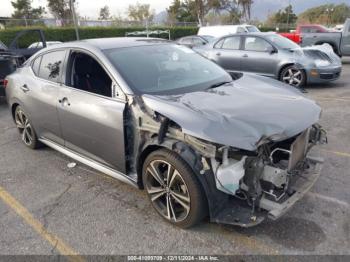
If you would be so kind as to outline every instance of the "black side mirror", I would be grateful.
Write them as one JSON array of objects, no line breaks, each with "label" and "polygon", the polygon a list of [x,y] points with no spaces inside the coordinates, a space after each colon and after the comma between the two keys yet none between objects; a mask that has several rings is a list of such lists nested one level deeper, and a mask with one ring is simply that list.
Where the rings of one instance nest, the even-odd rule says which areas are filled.
[{"label": "black side mirror", "polygon": [[276,53],[277,53],[277,50],[272,46],[268,46],[270,47],[267,47],[266,51],[271,54]]}]

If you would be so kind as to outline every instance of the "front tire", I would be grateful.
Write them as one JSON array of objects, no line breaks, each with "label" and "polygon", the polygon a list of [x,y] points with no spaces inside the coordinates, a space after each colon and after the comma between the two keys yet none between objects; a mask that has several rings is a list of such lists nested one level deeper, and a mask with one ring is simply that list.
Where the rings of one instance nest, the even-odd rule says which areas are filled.
[{"label": "front tire", "polygon": [[178,154],[166,149],[161,149],[151,153],[146,159],[143,166],[143,183],[152,205],[162,218],[175,225],[184,228],[188,228],[197,224],[207,215],[207,201],[205,194],[201,185],[193,171],[185,161]]},{"label": "front tire", "polygon": [[27,115],[21,107],[22,106],[17,106],[15,110],[14,117],[16,126],[18,130],[21,135],[22,142],[28,147],[32,149],[36,149],[40,147],[42,145],[41,144],[37,138],[36,132],[35,131]]},{"label": "front tire", "polygon": [[294,65],[292,65],[284,68],[281,72],[280,77],[280,81],[281,81],[288,84],[298,88],[300,88],[304,86],[306,82],[306,76],[305,71],[299,68]]}]

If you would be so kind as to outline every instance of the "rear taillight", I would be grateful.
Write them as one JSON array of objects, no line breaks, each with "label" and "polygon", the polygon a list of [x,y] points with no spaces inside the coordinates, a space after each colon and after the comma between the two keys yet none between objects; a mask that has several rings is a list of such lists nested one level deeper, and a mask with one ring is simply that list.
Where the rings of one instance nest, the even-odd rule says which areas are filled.
[{"label": "rear taillight", "polygon": [[9,80],[5,79],[4,78],[3,83],[4,88],[6,88],[8,83],[8,81]]}]

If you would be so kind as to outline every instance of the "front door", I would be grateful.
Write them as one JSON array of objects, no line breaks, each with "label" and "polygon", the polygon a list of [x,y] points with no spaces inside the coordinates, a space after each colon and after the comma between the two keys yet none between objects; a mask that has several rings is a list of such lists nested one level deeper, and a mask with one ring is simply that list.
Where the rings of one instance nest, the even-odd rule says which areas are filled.
[{"label": "front door", "polygon": [[[42,30],[38,29],[30,29],[28,30],[24,30],[19,32],[11,43],[8,49],[18,55],[22,55],[25,59],[27,59],[38,51],[45,47],[46,47],[46,42],[44,34]],[[28,41],[30,41],[30,43],[28,46]]]},{"label": "front door", "polygon": [[124,123],[124,117],[125,101],[112,97],[112,80],[101,65],[90,54],[84,53],[80,52],[72,52],[68,61],[67,80],[66,85],[60,89],[60,95],[58,111],[64,140],[67,148],[81,155],[124,173],[125,173]]},{"label": "front door", "polygon": [[270,51],[273,50],[272,45],[265,40],[259,37],[251,36],[246,36],[244,43],[244,51],[242,55],[241,66],[241,70],[245,72],[249,72],[256,73],[262,75],[274,77],[276,75],[278,62],[278,54]]}]

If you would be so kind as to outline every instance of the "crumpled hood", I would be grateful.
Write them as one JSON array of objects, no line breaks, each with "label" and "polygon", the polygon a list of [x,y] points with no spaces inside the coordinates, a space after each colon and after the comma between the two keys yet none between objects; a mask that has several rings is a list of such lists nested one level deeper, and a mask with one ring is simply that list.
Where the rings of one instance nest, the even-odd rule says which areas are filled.
[{"label": "crumpled hood", "polygon": [[258,142],[265,137],[278,136],[279,140],[291,137],[301,132],[319,120],[321,109],[315,102],[305,97],[297,90],[273,79],[254,75],[244,74],[241,78],[218,88],[178,95],[161,96],[147,95],[142,96],[146,105],[153,110],[167,117],[181,126],[183,132],[198,138],[217,143],[251,151],[256,150]]}]

